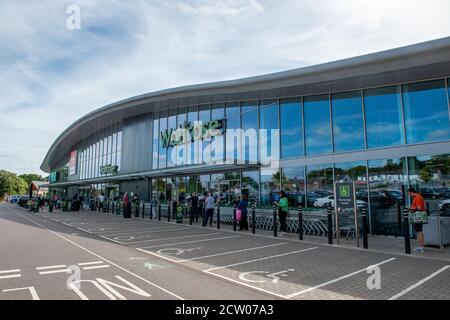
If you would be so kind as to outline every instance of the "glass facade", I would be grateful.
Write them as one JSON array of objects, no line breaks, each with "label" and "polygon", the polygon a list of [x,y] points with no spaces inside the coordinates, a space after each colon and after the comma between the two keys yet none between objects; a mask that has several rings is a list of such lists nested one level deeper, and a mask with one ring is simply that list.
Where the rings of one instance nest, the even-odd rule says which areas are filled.
[{"label": "glass facade", "polygon": [[445,140],[450,139],[449,109],[447,95],[445,88],[445,80],[434,80],[436,81],[422,82],[402,85],[402,95],[404,107],[406,130],[406,137],[407,143],[418,143]]},{"label": "glass facade", "polygon": [[368,161],[368,168],[370,207],[369,214],[370,230],[373,234],[382,235],[402,235],[403,231],[402,227],[401,206],[404,206],[406,202],[406,191],[408,183],[407,175],[406,158],[395,159],[375,160]]},{"label": "glass facade", "polygon": [[311,155],[326,154],[332,152],[331,133],[330,110],[329,95],[318,95],[320,96],[304,97],[305,137],[306,154]]},{"label": "glass facade", "polygon": [[[242,135],[228,135],[226,142],[226,155],[227,163],[233,163],[237,160],[241,160],[242,150]],[[226,125],[227,129],[233,130],[237,130],[241,129],[241,111],[239,103],[228,103],[225,110],[226,116]]]},{"label": "glass facade", "polygon": [[399,86],[391,86],[389,87],[377,88],[364,91],[364,98],[365,116],[367,136],[367,144],[368,148],[376,148],[400,145],[404,143],[404,130],[402,116],[402,105]]},{"label": "glass facade", "polygon": [[285,191],[288,198],[289,206],[296,209],[300,205],[304,207],[306,198],[305,195],[305,167],[294,167],[292,168],[285,168],[282,170],[281,187]]},{"label": "glass facade", "polygon": [[280,116],[281,138],[281,159],[294,158],[304,156],[303,126],[303,110],[301,98],[295,99],[283,99],[280,103]]},{"label": "glass facade", "polygon": [[246,161],[250,161],[255,162],[258,160],[258,147],[259,143],[257,131],[252,133],[252,131],[259,128],[258,123],[258,101],[252,102],[242,102],[242,128],[245,133],[242,139],[242,148],[243,152],[242,159]]},{"label": "glass facade", "polygon": [[281,171],[274,169],[261,169],[260,176],[260,190],[261,204],[262,206],[271,207],[273,203],[276,199],[276,194],[280,189]]},{"label": "glass facade", "polygon": [[[181,147],[176,147],[176,158],[168,157],[174,148],[162,148],[161,133],[167,129],[177,129],[186,122],[218,120],[226,119],[226,129],[237,129],[250,130],[243,137],[235,136],[230,141],[228,136],[215,137],[226,150],[214,150],[203,159],[203,152],[210,144],[212,139],[189,142],[185,165],[202,164],[210,157],[228,160],[229,164],[237,160],[256,161],[261,159],[261,144],[266,143],[258,132],[259,129],[268,129],[267,146],[263,148],[270,155],[272,143],[280,142],[280,168],[272,169],[239,168],[231,173],[219,173],[213,172],[203,175],[172,178],[160,178],[152,181],[152,192],[164,202],[171,201],[174,187],[183,198],[194,192],[214,191],[226,205],[237,201],[240,195],[245,194],[252,200],[270,208],[278,190],[283,190],[288,194],[289,206],[293,209],[301,205],[313,210],[322,209],[334,200],[334,182],[355,181],[358,207],[368,207],[370,231],[375,234],[401,235],[399,208],[410,204],[405,192],[409,186],[414,187],[423,194],[432,211],[436,211],[442,199],[450,199],[450,165],[449,155],[430,155],[411,157],[397,158],[386,155],[384,159],[341,163],[333,163],[333,154],[367,150],[371,160],[379,149],[415,144],[450,140],[449,101],[449,79],[441,79],[326,94],[267,100],[242,101],[186,106],[156,113],[152,121],[153,135],[146,148],[152,148],[152,170],[175,168],[179,159]],[[101,131],[85,140],[78,150],[78,172],[81,180],[101,178],[115,173],[102,174],[101,167],[116,166],[121,170],[123,135],[121,125],[116,125]],[[280,129],[279,141],[273,141],[270,132],[275,129]],[[350,153],[338,156],[348,161],[352,161]],[[355,226],[349,215],[347,223]],[[96,186],[97,190],[105,190],[104,186]],[[301,160],[303,165],[296,164],[296,159]]]},{"label": "glass facade", "polygon": [[[119,173],[121,169],[122,143],[122,129],[117,125],[104,130],[86,140],[86,145],[82,147],[78,150],[79,155],[78,162],[78,171],[80,176],[80,180],[85,180],[114,175]],[[117,167],[117,172],[102,173],[101,169],[106,166],[113,167]]]},{"label": "glass facade", "polygon": [[163,147],[161,139],[161,133],[164,133],[167,129],[167,113],[162,111],[159,115],[159,133],[158,137],[159,141],[159,169],[163,169],[167,167],[167,149]]},{"label": "glass facade", "polygon": [[[279,155],[272,155],[272,144],[277,143],[279,146],[279,141],[273,141],[274,138],[272,134],[273,129],[279,129],[279,106],[277,100],[266,100],[260,102],[259,116],[260,130],[266,130],[267,138],[263,139],[263,132],[265,131],[260,131],[259,137],[261,142],[265,140],[268,142],[260,145],[260,160],[264,155],[270,157],[275,156],[279,158]],[[262,155],[264,147],[266,147],[266,154]]]},{"label": "glass facade", "polygon": [[332,121],[333,125],[334,147],[335,152],[344,152],[356,150],[360,150],[365,148],[364,129],[363,117],[362,100],[360,91],[354,91],[350,92],[332,94]]}]

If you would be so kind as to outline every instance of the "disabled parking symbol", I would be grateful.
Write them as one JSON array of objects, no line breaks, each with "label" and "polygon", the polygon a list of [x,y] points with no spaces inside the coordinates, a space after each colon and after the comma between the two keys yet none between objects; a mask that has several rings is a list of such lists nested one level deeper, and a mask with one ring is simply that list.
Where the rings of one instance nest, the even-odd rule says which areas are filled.
[{"label": "disabled parking symbol", "polygon": [[[273,284],[278,284],[282,277],[288,277],[288,273],[293,271],[294,273],[295,269],[288,269],[286,270],[285,270],[273,273],[270,273],[266,271],[254,271],[241,273],[239,276],[239,279],[245,282],[256,283],[265,283],[269,281]],[[259,280],[252,279],[247,278],[252,275],[259,275],[257,274],[265,275],[263,276],[270,279],[257,279]]]}]

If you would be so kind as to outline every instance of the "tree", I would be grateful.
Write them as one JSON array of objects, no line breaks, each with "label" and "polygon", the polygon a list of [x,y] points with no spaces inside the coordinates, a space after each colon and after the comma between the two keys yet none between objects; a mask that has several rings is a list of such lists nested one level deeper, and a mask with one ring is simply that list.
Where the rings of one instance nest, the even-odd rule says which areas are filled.
[{"label": "tree", "polygon": [[419,178],[426,183],[430,182],[432,180],[433,176],[433,175],[430,168],[428,167],[423,168],[425,169],[420,170],[419,174]]},{"label": "tree", "polygon": [[22,174],[24,175],[19,175],[19,178],[21,178],[26,181],[27,184],[30,185],[32,181],[44,181],[43,177],[41,175],[35,174]]},{"label": "tree", "polygon": [[2,198],[6,195],[10,195],[19,194],[19,195],[27,193],[28,187],[27,183],[24,179],[20,178],[15,174],[4,170],[0,170],[0,198]]}]

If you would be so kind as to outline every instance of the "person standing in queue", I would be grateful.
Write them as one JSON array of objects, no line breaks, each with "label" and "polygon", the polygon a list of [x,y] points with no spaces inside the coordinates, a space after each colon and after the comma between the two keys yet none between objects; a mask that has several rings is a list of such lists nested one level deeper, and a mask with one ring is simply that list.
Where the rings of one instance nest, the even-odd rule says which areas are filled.
[{"label": "person standing in queue", "polygon": [[152,203],[152,212],[150,214],[153,216],[150,218],[155,219],[157,218],[157,208],[159,203],[157,195],[153,195],[151,205]]},{"label": "person standing in queue", "polygon": [[122,199],[123,205],[123,215],[126,219],[127,218],[129,217],[129,213],[128,211],[130,202],[129,201],[128,193],[126,192],[125,192]]},{"label": "person standing in queue", "polygon": [[285,192],[281,191],[279,194],[280,198],[278,202],[277,200],[275,203],[279,208],[280,230],[281,228],[282,233],[280,235],[285,236],[287,232],[287,226],[288,206],[288,200]]},{"label": "person standing in queue", "polygon": [[[408,188],[408,196],[410,196],[413,200],[412,204],[409,210],[415,212],[425,212],[427,211],[426,206],[426,204],[423,197],[418,193],[416,191],[414,188],[410,188],[409,190]],[[416,253],[424,253],[424,241],[423,228],[423,224],[413,224],[414,231],[416,232],[419,245],[414,249],[412,250]]]},{"label": "person standing in queue", "polygon": [[241,199],[237,207],[241,212],[241,218],[239,222],[240,226],[240,231],[244,231],[243,230],[247,231],[249,227],[248,222],[248,200],[246,195],[244,193],[241,197]]},{"label": "person standing in queue", "polygon": [[195,192],[193,192],[189,200],[191,204],[192,216],[195,217],[196,221],[198,220],[199,201],[199,198]]},{"label": "person standing in queue", "polygon": [[204,227],[208,224],[208,220],[210,221],[209,224],[211,227],[213,220],[214,210],[215,204],[215,200],[210,191],[208,194],[208,196],[205,201],[205,208],[206,210],[205,219],[203,223],[203,227]]},{"label": "person standing in queue", "polygon": [[98,198],[99,205],[98,208],[99,206],[99,211],[102,212],[103,210],[105,198],[104,193],[103,194],[102,192]]}]

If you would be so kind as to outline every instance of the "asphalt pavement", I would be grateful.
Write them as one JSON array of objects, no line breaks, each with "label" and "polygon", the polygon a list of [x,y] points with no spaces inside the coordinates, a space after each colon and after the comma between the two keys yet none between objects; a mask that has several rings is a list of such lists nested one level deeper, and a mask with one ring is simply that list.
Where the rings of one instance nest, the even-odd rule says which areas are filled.
[{"label": "asphalt pavement", "polygon": [[300,241],[295,236],[275,237],[221,229],[138,218],[126,219],[116,215],[89,211],[76,212],[32,213],[13,205],[0,203],[0,299],[211,299],[215,300],[318,299],[393,299],[425,300],[430,299],[450,300],[450,266],[448,261],[345,248]]}]

